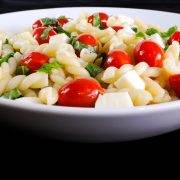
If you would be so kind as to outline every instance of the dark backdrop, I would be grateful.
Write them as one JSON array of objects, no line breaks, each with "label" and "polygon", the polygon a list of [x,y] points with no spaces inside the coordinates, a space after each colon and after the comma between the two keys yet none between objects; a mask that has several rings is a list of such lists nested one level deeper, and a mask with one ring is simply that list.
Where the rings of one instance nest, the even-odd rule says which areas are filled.
[{"label": "dark backdrop", "polygon": [[[106,6],[127,7],[138,8],[155,9],[159,10],[166,11],[180,12],[180,0],[152,0],[148,2],[141,0],[102,0],[44,0],[40,1],[36,0],[0,0],[0,13],[2,13],[21,10],[41,8],[59,7],[63,7],[68,6],[68,7],[79,6]],[[40,145],[53,146],[57,147],[63,143],[56,140],[48,139],[34,135],[29,132],[18,129],[9,124],[4,123],[4,124],[0,123],[0,142],[1,148],[10,145],[12,148],[24,145],[34,146]],[[159,145],[166,144],[170,145],[175,144],[180,144],[180,131],[176,131],[168,134],[143,140],[131,142],[121,143],[121,144],[129,146],[144,145]],[[1,119],[6,117],[0,117]]]}]

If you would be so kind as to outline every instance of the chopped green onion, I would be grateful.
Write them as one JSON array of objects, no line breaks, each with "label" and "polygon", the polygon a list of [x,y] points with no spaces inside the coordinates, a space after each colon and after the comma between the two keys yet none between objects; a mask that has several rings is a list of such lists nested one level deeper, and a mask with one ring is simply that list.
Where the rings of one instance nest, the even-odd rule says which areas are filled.
[{"label": "chopped green onion", "polygon": [[153,28],[148,28],[145,33],[150,36],[156,33],[160,33],[159,32],[157,29]]},{"label": "chopped green onion", "polygon": [[10,53],[5,56],[0,58],[0,65],[4,62],[8,62],[9,58],[10,58],[14,56],[14,53]]},{"label": "chopped green onion", "polygon": [[139,33],[136,33],[136,37],[139,38],[145,38],[145,36],[146,38],[145,33],[141,32],[137,32]]},{"label": "chopped green onion", "polygon": [[49,35],[49,33],[52,29],[53,28],[49,27],[45,29],[44,30],[41,35],[40,37],[43,39],[47,39]]},{"label": "chopped green onion", "polygon": [[15,73],[17,75],[28,75],[29,73],[29,69],[25,66],[18,66]]},{"label": "chopped green onion", "polygon": [[101,26],[101,22],[100,18],[98,14],[94,15],[93,16],[93,20],[92,25],[95,27],[100,27]]},{"label": "chopped green onion", "polygon": [[95,77],[104,70],[98,66],[97,66],[93,64],[88,64],[86,67],[86,69],[89,73],[91,76],[91,77]]},{"label": "chopped green onion", "polygon": [[55,25],[53,26],[57,25],[57,20],[54,18],[42,18],[41,20],[44,26],[52,26]]},{"label": "chopped green onion", "polygon": [[62,67],[64,66],[57,61],[54,61],[54,62],[43,65],[38,71],[43,72],[49,74],[50,74],[53,69],[57,69],[61,67]]},{"label": "chopped green onion", "polygon": [[3,98],[14,100],[20,97],[21,97],[22,94],[21,93],[19,90],[19,89],[16,88],[4,94],[2,97],[5,97]]},{"label": "chopped green onion", "polygon": [[162,38],[166,38],[170,37],[173,33],[177,31],[178,27],[176,26],[174,26],[170,28],[165,32],[162,32],[161,35]]},{"label": "chopped green onion", "polygon": [[138,31],[137,27],[132,27],[132,29],[136,34]]},{"label": "chopped green onion", "polygon": [[68,32],[64,30],[61,26],[57,26],[57,30],[58,34],[62,34],[63,33],[67,35],[69,37],[71,37],[71,33]]}]

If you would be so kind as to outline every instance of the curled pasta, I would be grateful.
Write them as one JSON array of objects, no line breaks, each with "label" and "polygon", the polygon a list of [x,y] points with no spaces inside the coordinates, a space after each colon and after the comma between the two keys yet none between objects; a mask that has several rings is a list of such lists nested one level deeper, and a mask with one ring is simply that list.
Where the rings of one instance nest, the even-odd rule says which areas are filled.
[{"label": "curled pasta", "polygon": [[41,89],[38,96],[41,102],[48,105],[52,105],[56,103],[58,99],[58,93],[56,89],[51,87],[47,87],[42,89]]}]

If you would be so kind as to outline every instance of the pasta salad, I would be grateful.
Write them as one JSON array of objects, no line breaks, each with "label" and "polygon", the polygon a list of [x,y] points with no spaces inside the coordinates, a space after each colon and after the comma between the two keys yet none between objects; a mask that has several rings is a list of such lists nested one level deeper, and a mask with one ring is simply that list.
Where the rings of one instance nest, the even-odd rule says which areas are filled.
[{"label": "pasta salad", "polygon": [[133,19],[124,15],[109,15],[103,12],[98,12],[93,14],[83,13],[77,19],[73,19],[63,16],[56,18],[46,17],[38,20],[33,23],[32,27],[22,32],[11,35],[0,31],[0,97],[16,101],[39,103],[50,105],[54,105],[76,107],[115,108],[120,108],[162,103],[177,100],[180,95],[180,61],[179,57],[180,51],[180,32],[176,25],[165,30],[160,27],[146,24],[138,19]]}]

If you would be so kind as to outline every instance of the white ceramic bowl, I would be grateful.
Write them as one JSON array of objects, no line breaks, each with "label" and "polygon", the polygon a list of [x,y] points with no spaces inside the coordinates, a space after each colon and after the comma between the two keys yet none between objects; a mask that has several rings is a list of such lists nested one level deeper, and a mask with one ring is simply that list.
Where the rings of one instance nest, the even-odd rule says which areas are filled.
[{"label": "white ceramic bowl", "polygon": [[[53,106],[49,106],[34,104],[29,104],[21,102],[16,102],[4,99],[0,99],[0,120],[5,120],[25,128],[36,130],[36,132],[61,139],[65,139],[88,142],[109,142],[130,140],[148,137],[171,131],[180,128],[180,101],[142,107],[137,107],[128,109],[106,110],[102,110],[91,108],[77,108]],[[37,19],[42,17],[51,16],[65,15],[76,18],[80,12],[95,12],[102,11],[111,14],[125,14],[131,17],[139,17],[146,22],[159,25],[163,27],[167,27],[179,24],[180,14],[177,14],[157,11],[121,8],[90,8],[65,8],[51,9],[27,11],[0,15],[0,30],[11,31],[18,31],[29,26]]]}]

